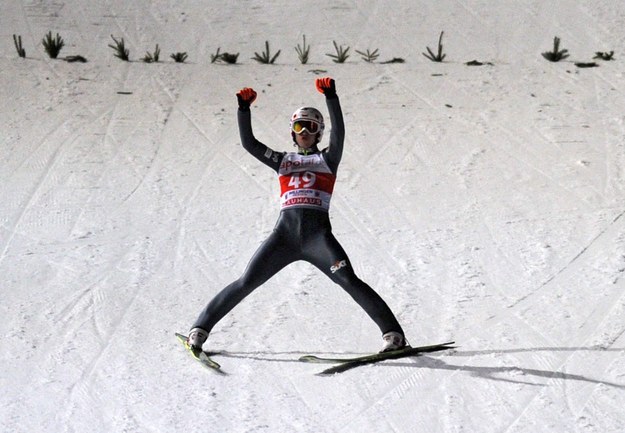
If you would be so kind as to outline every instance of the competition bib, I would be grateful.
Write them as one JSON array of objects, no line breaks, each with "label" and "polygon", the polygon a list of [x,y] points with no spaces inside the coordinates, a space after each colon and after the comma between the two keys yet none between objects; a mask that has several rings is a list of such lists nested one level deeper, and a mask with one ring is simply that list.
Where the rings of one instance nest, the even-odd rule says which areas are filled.
[{"label": "competition bib", "polygon": [[330,169],[321,154],[303,155],[295,153],[287,153],[282,160],[278,173],[281,189],[281,209],[300,207],[310,208],[328,211],[336,177]]}]

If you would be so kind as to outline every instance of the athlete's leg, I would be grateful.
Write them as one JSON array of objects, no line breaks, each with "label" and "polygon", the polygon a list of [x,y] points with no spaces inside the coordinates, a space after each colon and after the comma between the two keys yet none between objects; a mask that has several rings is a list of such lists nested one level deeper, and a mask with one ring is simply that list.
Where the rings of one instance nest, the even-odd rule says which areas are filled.
[{"label": "athlete's leg", "polygon": [[216,324],[249,294],[294,260],[294,255],[278,231],[274,230],[270,236],[263,242],[250,261],[241,277],[224,288],[211,300],[201,313],[192,328],[201,328],[209,333]]},{"label": "athlete's leg", "polygon": [[403,335],[403,331],[394,314],[378,293],[356,275],[349,259],[343,248],[329,230],[319,234],[315,240],[308,243],[306,247],[304,259],[313,264],[347,292],[364,310],[378,326],[383,334],[390,332],[397,332]]}]

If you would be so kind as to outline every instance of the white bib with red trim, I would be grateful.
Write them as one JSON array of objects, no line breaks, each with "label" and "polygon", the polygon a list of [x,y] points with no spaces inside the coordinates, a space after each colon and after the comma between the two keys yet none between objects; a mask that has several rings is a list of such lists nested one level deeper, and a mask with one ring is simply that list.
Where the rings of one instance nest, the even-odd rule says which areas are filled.
[{"label": "white bib with red trim", "polygon": [[328,211],[336,177],[332,172],[321,154],[303,155],[295,153],[287,153],[282,160],[278,173],[281,189],[281,209],[299,207],[310,208]]}]

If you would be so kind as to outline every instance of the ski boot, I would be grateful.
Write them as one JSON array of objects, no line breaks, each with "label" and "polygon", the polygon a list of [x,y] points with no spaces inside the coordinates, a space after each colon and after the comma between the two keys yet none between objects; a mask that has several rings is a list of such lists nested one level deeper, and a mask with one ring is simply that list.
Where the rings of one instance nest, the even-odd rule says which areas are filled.
[{"label": "ski boot", "polygon": [[204,343],[208,337],[208,332],[200,328],[193,328],[189,333],[189,335],[187,339],[187,343],[190,348],[195,352],[197,351],[201,351]]},{"label": "ski boot", "polygon": [[383,335],[384,345],[380,353],[382,353],[401,349],[409,346],[405,338],[402,334],[397,332],[392,331],[386,333]]}]

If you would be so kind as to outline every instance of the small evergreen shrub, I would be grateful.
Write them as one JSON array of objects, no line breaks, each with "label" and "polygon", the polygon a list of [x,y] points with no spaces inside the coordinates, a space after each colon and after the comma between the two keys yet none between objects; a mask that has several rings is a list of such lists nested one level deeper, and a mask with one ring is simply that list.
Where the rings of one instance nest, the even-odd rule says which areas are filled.
[{"label": "small evergreen shrub", "polygon": [[306,38],[304,34],[303,36],[303,44],[301,47],[299,44],[295,47],[296,53],[297,51],[298,58],[301,64],[307,64],[309,60],[310,50],[310,46],[306,44]]},{"label": "small evergreen shrub", "polygon": [[15,36],[17,35],[13,34],[13,38],[15,46],[16,49],[19,56],[19,57],[24,58],[26,57],[26,53],[25,50],[22,45],[22,40],[21,35],[19,36]]},{"label": "small evergreen shrub", "polygon": [[211,63],[216,63],[216,62],[221,60],[220,48],[219,46],[215,54],[211,55]]},{"label": "small evergreen shrub", "polygon": [[171,58],[177,63],[184,63],[186,60],[188,56],[186,52],[178,52],[170,55]]},{"label": "small evergreen shrub", "polygon": [[51,31],[43,38],[42,43],[44,46],[46,52],[50,58],[56,59],[61,50],[65,45],[63,40],[57,32],[55,39],[52,37],[52,33]]},{"label": "small evergreen shrub", "polygon": [[349,54],[348,53],[350,49],[350,47],[344,48],[343,46],[339,46],[336,42],[337,41],[333,41],[333,44],[335,48],[335,54],[331,54],[327,53],[327,56],[332,58],[334,63],[343,63],[349,58]]},{"label": "small evergreen shrub", "polygon": [[220,59],[221,60],[229,64],[236,64],[239,56],[239,53],[234,54],[226,52],[222,53]]},{"label": "small evergreen shrub", "polygon": [[273,64],[280,54],[281,50],[278,50],[272,57],[270,54],[270,50],[269,43],[267,40],[265,43],[265,51],[260,54],[256,52],[255,53],[255,57],[254,55],[253,60],[255,60],[260,63],[265,64]]},{"label": "small evergreen shrub", "polygon": [[569,57],[568,50],[566,49],[560,50],[560,38],[556,36],[554,38],[553,51],[549,52],[542,52],[542,56],[549,61],[553,62],[557,62],[566,58]]},{"label": "small evergreen shrub", "polygon": [[154,53],[146,52],[146,55],[144,56],[142,60],[146,63],[154,63],[159,62],[160,56],[160,49],[158,44],[157,43],[155,49]]},{"label": "small evergreen shrub", "polygon": [[379,56],[379,49],[375,49],[372,53],[368,48],[366,52],[355,50],[361,57],[365,62],[370,63],[374,62]]},{"label": "small evergreen shrub", "polygon": [[236,64],[238,59],[239,53],[233,54],[227,52],[221,53],[220,52],[220,48],[218,48],[215,54],[211,55],[211,63],[222,62],[224,62],[230,64]]},{"label": "small evergreen shrub", "polygon": [[613,55],[614,55],[614,51],[609,51],[611,52],[596,52],[594,58],[596,59],[600,59],[605,61],[609,61],[614,60]]},{"label": "small evergreen shrub", "polygon": [[122,37],[121,40],[117,40],[112,34],[111,37],[115,43],[115,45],[111,44],[107,45],[115,51],[114,55],[123,61],[129,61],[129,50],[125,47],[125,43]]},{"label": "small evergreen shrub", "polygon": [[426,46],[426,48],[428,53],[422,53],[424,56],[434,62],[443,62],[443,61],[447,54],[443,54],[443,49],[442,40],[444,32],[442,30],[439,37],[438,45],[438,49],[437,54],[434,54],[433,52],[430,48]]}]

